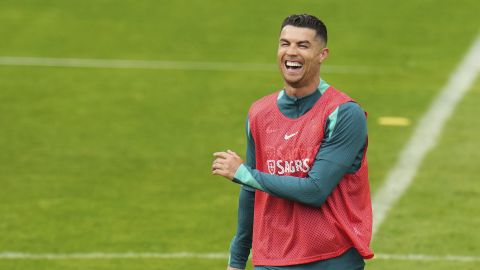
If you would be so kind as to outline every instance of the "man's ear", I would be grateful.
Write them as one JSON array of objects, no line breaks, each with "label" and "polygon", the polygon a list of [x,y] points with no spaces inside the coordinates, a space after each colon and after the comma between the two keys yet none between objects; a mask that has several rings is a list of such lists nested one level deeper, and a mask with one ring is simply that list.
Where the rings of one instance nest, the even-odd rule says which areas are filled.
[{"label": "man's ear", "polygon": [[328,58],[329,54],[329,50],[326,46],[325,48],[322,48],[322,50],[319,56],[319,62],[321,63]]}]

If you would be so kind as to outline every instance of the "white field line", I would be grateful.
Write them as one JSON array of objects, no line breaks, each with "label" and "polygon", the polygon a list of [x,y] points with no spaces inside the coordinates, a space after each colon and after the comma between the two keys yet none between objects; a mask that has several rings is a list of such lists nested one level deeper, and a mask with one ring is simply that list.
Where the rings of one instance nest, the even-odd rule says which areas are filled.
[{"label": "white field line", "polygon": [[132,252],[120,253],[106,253],[102,252],[84,253],[36,253],[14,252],[2,252],[0,255],[0,259],[27,260],[65,260],[76,259],[80,260],[97,259],[140,259],[144,258],[173,259],[189,258],[210,259],[228,259],[229,254],[225,253],[196,253],[190,252],[168,253],[143,252],[141,253]]},{"label": "white field line", "polygon": [[[137,253],[133,252],[121,253],[105,253],[101,252],[87,253],[34,253],[12,252],[4,252],[0,254],[0,260],[97,260],[120,259],[220,259],[224,260],[229,258],[229,253],[194,253],[190,252],[170,253]],[[474,256],[444,255],[443,256],[419,254],[382,254],[375,254],[375,259],[380,260],[392,260],[415,261],[440,261],[463,262],[480,262],[480,256]]]},{"label": "white field line", "polygon": [[385,254],[381,253],[379,254],[375,254],[375,259],[384,260],[391,260],[414,261],[440,261],[463,262],[480,262],[480,256],[470,256],[448,255],[439,256],[437,255],[411,254]]},{"label": "white field line", "polygon": [[389,211],[398,199],[400,198],[411,183],[426,154],[434,147],[445,123],[453,112],[457,104],[465,94],[472,86],[480,70],[480,36],[478,36],[473,45],[464,57],[462,61],[450,78],[430,107],[417,124],[412,136],[402,151],[395,165],[389,172],[384,183],[376,193],[372,201],[373,207],[373,236],[377,232],[379,228]]},{"label": "white field line", "polygon": [[[71,58],[26,57],[8,56],[0,56],[0,65],[7,66],[21,66],[54,67],[71,67],[94,68],[140,69],[182,70],[219,71],[278,71],[278,67],[274,64],[250,63],[216,62],[171,61],[137,60],[113,59],[93,59]],[[321,69],[323,73],[352,74],[364,74],[385,73],[380,69],[374,69],[370,67],[360,66],[337,66],[327,65]]]}]

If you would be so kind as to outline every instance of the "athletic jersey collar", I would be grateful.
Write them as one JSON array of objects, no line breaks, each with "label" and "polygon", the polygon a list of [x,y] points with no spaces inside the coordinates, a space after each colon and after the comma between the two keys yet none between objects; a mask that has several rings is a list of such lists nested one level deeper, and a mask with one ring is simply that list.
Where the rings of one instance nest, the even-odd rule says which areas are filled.
[{"label": "athletic jersey collar", "polygon": [[310,110],[325,91],[326,91],[330,85],[321,79],[319,85],[317,86],[317,90],[310,94],[299,98],[287,95],[283,89],[280,93],[277,100],[277,104],[280,110],[286,117],[291,118],[297,118],[301,116]]}]

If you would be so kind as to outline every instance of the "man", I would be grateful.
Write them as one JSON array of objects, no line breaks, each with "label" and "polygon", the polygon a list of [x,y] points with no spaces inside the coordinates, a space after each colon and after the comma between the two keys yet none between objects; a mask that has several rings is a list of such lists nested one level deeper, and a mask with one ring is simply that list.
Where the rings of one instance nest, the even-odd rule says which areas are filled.
[{"label": "man", "polygon": [[305,14],[288,16],[282,24],[277,55],[280,70],[284,79],[284,89],[256,101],[250,109],[247,121],[247,156],[246,163],[234,152],[230,150],[215,153],[211,172],[243,185],[240,194],[237,232],[230,247],[230,257],[228,269],[244,269],[252,246],[254,269],[277,269],[282,270],[305,269],[348,270],[364,269],[364,259],[373,258],[373,253],[370,249],[372,215],[366,155],[367,141],[366,114],[350,97],[332,87],[320,78],[320,66],[328,56],[326,27],[318,18]]}]

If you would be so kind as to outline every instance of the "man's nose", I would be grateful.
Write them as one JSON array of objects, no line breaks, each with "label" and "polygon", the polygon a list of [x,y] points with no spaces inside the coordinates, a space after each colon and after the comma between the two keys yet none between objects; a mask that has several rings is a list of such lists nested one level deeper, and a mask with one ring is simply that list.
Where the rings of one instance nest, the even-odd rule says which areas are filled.
[{"label": "man's nose", "polygon": [[298,54],[298,50],[296,46],[289,46],[286,52],[288,56],[289,55],[296,55]]}]

